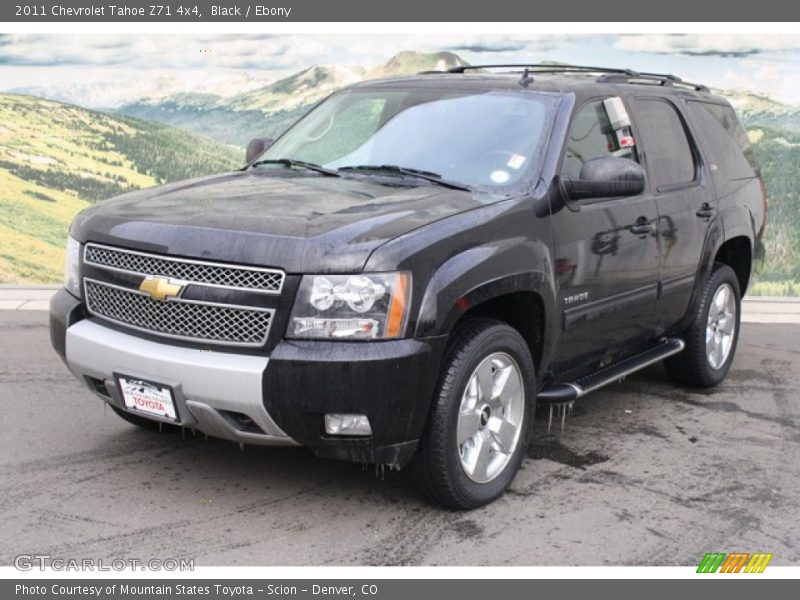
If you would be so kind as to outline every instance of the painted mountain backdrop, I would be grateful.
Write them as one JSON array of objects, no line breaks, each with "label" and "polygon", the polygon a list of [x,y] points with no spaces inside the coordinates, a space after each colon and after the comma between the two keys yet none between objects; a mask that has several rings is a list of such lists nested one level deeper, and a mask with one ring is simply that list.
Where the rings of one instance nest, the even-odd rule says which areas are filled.
[{"label": "painted mountain backdrop", "polygon": [[[69,222],[81,208],[126,190],[232,169],[243,162],[244,146],[252,137],[275,137],[319,100],[344,85],[369,78],[394,76],[464,64],[464,60],[452,52],[420,53],[403,51],[377,67],[366,68],[349,65],[316,65],[258,87],[248,80],[240,93],[224,95],[209,93],[180,93],[125,102],[105,110],[94,110],[29,95],[0,93],[0,283],[53,282],[61,278],[64,242]],[[759,292],[800,295],[800,265],[797,258],[800,247],[800,209],[797,180],[800,175],[800,107],[785,104],[766,96],[738,90],[723,91],[741,114],[753,143],[769,191],[770,207],[766,263],[760,266]],[[56,92],[39,91],[56,98]]]},{"label": "painted mountain backdrop", "polygon": [[315,65],[263,87],[232,96],[208,94],[180,94],[154,99],[144,99],[122,105],[115,111],[127,115],[171,124],[220,141],[243,147],[254,137],[276,137],[313,105],[338,88],[362,80],[410,74],[426,70],[439,70],[465,64],[461,58],[450,52],[426,54],[406,51],[398,54],[380,66],[370,69],[355,66]]}]

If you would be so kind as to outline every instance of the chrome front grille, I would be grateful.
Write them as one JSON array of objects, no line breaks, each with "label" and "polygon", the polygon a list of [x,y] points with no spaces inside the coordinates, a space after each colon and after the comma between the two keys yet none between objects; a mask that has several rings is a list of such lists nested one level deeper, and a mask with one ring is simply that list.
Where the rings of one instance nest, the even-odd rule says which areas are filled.
[{"label": "chrome front grille", "polygon": [[185,339],[192,341],[244,346],[261,346],[266,342],[274,312],[272,309],[228,305],[171,298],[165,301],[154,300],[147,293],[87,278],[83,280],[88,311],[93,315],[124,326],[167,337]]},{"label": "chrome front grille", "polygon": [[185,284],[193,284],[274,294],[280,294],[285,278],[283,270],[242,266],[176,258],[116,248],[90,243],[85,246],[84,262],[102,268],[145,276],[161,276],[175,279]]}]

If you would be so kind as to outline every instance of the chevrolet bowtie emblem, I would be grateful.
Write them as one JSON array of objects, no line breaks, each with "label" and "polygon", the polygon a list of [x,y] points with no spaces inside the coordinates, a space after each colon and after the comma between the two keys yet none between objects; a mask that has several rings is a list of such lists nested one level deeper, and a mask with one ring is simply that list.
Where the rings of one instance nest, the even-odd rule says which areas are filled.
[{"label": "chevrolet bowtie emblem", "polygon": [[165,278],[148,276],[139,286],[139,290],[148,294],[152,299],[162,301],[170,298],[179,296],[183,289],[183,284],[174,283],[170,280]]}]

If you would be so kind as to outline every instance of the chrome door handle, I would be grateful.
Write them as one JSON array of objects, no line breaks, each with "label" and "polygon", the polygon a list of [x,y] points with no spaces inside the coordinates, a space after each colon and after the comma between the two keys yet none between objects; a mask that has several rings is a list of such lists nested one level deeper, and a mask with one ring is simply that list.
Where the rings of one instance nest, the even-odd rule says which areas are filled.
[{"label": "chrome door handle", "polygon": [[630,226],[629,230],[635,235],[637,235],[641,238],[645,238],[646,236],[654,231],[654,226],[652,222],[648,221],[644,217],[640,217],[634,225]]},{"label": "chrome door handle", "polygon": [[696,216],[705,220],[708,220],[715,215],[716,209],[707,203],[703,203],[700,209],[696,210]]}]

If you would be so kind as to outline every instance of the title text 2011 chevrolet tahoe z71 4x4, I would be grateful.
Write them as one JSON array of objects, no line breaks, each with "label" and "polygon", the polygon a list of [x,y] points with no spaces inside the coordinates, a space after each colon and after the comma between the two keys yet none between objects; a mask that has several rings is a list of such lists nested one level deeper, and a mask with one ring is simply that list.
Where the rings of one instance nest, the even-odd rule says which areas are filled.
[{"label": "title text 2011 chevrolet tahoe z71 4x4", "polygon": [[275,141],[255,139],[248,148],[248,165],[240,171],[128,193],[82,212],[73,223],[67,249],[66,284],[51,303],[51,341],[72,372],[125,419],[143,427],[169,423],[247,444],[301,444],[320,456],[406,468],[423,495],[450,508],[475,508],[500,496],[515,476],[529,441],[535,403],[564,403],[661,359],[671,377],[684,385],[712,386],[722,381],[732,362],[739,332],[740,303],[767,218],[765,194],[746,135],[729,104],[703,87],[670,76],[611,69],[536,65],[495,71],[470,67],[355,85],[330,95]]}]

